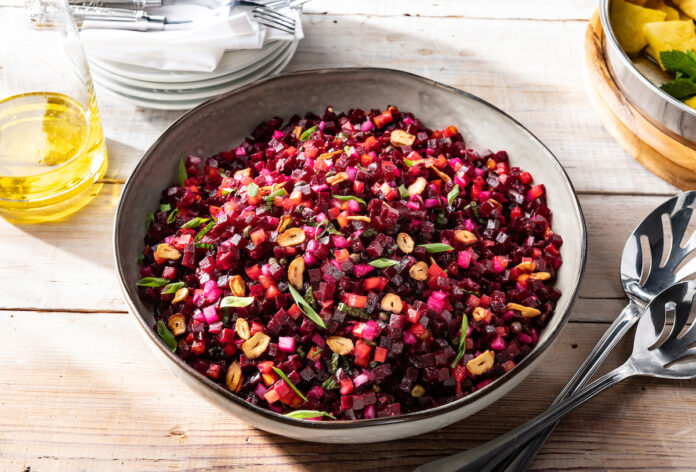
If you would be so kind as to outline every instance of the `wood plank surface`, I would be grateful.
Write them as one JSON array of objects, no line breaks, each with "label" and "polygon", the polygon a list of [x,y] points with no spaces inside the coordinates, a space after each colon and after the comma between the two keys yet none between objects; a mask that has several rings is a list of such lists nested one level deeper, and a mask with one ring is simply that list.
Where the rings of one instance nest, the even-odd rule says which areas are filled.
[{"label": "wood plank surface", "polygon": [[[126,314],[96,314],[13,312],[0,312],[0,356],[3,360],[0,394],[0,463],[5,471],[68,471],[136,470],[140,471],[257,470],[275,471],[386,470],[406,470],[425,462],[496,437],[542,411],[605,328],[605,324],[575,323],[568,325],[541,365],[523,384],[497,404],[457,424],[431,434],[393,442],[362,445],[319,445],[286,439],[250,428],[197,397],[162,365],[147,348]],[[696,401],[695,385],[638,378],[626,381],[586,405],[562,422],[531,470],[655,470],[696,468],[696,459],[691,452],[695,424],[692,418]],[[629,342],[622,342],[607,364],[615,366],[629,354]],[[641,456],[640,464],[628,460],[633,456]]]},{"label": "wood plank surface", "polygon": [[[287,71],[318,68],[376,66],[407,70],[466,90],[505,110],[535,133],[559,158],[579,192],[589,234],[588,264],[581,294],[571,319],[541,365],[520,387],[493,406],[459,423],[424,436],[392,442],[363,445],[320,445],[300,442],[261,432],[216,409],[194,394],[152,354],[127,313],[116,282],[111,243],[113,216],[123,183],[148,147],[181,113],[149,110],[124,104],[107,95],[97,95],[111,161],[104,186],[91,205],[63,221],[49,224],[16,226],[0,221],[0,471],[22,472],[71,471],[198,471],[223,470],[286,471],[402,471],[493,438],[540,413],[565,383],[626,302],[619,280],[619,260],[625,240],[637,223],[676,189],[649,173],[622,150],[603,127],[585,92],[583,41],[588,19],[597,6],[596,0],[416,0],[352,1],[314,0],[306,5],[303,17],[305,36]],[[564,420],[531,466],[532,471],[695,471],[696,383],[629,379],[578,410]],[[630,351],[630,339],[625,339],[603,368],[615,367]]]}]

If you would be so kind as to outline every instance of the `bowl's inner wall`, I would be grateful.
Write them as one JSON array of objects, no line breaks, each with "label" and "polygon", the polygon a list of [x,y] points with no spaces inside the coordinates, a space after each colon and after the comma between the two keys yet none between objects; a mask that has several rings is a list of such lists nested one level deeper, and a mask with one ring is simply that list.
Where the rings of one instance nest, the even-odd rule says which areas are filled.
[{"label": "bowl's inner wall", "polygon": [[140,301],[134,284],[139,278],[138,254],[142,251],[146,214],[157,207],[162,191],[176,182],[179,156],[193,154],[204,158],[237,145],[261,122],[274,116],[286,118],[309,111],[321,114],[327,105],[332,105],[338,112],[358,107],[366,110],[394,105],[405,111],[412,112],[433,130],[455,125],[473,149],[507,150],[512,166],[520,166],[533,174],[536,183],[545,183],[550,208],[553,213],[553,230],[565,238],[561,250],[563,263],[556,286],[563,294],[558,303],[556,313],[540,337],[539,348],[564,320],[562,316],[570,305],[582,272],[584,248],[584,230],[580,210],[573,190],[560,166],[549,151],[527,131],[508,117],[473,97],[410,75],[393,71],[376,69],[332,71],[284,76],[208,102],[187,115],[166,132],[146,154],[123,194],[117,224],[116,243],[127,291],[139,313],[151,327],[154,323],[152,309]]}]

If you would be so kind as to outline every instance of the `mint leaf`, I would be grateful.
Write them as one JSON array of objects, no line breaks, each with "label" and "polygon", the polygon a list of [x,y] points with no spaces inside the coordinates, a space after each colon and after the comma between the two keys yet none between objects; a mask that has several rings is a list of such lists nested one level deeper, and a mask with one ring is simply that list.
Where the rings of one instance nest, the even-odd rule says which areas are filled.
[{"label": "mint leaf", "polygon": [[292,285],[288,285],[291,294],[295,302],[301,310],[309,319],[322,328],[326,329],[326,326],[323,320],[312,307],[295,289]]},{"label": "mint leaf", "polygon": [[427,252],[434,253],[444,252],[451,251],[454,249],[452,246],[446,244],[440,243],[433,243],[429,244],[422,244],[418,247],[424,247]]},{"label": "mint leaf", "polygon": [[368,263],[368,265],[378,268],[384,268],[396,265],[400,264],[399,263],[398,261],[391,259],[384,258],[380,258],[375,260]]},{"label": "mint leaf", "polygon": [[659,87],[664,91],[676,99],[682,100],[694,95],[696,95],[696,83],[693,79],[679,78],[663,84]]},{"label": "mint leaf", "polygon": [[660,60],[665,68],[674,72],[680,72],[685,75],[692,78],[696,78],[696,57],[693,53],[689,54],[685,52],[677,50],[671,50],[669,51],[664,51],[660,52]]},{"label": "mint leaf", "polygon": [[178,282],[176,283],[172,283],[168,284],[164,287],[160,293],[163,294],[170,294],[175,293],[180,289],[186,286],[184,282]]},{"label": "mint leaf", "polygon": [[166,285],[170,283],[170,279],[155,277],[144,277],[139,280],[136,284],[136,286],[147,287],[161,287]]},{"label": "mint leaf", "polygon": [[220,305],[220,309],[221,308],[246,307],[253,303],[255,297],[244,297],[228,296],[223,298]]}]

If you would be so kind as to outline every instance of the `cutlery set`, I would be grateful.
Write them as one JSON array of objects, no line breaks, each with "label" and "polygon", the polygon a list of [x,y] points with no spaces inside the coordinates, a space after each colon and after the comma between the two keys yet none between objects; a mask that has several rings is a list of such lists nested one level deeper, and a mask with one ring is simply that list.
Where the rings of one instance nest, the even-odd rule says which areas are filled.
[{"label": "cutlery set", "polygon": [[[478,447],[423,465],[415,470],[419,472],[477,471],[488,472],[501,462],[506,461],[501,469],[507,472],[525,470],[549,436],[560,419],[585,402],[628,377],[637,375],[674,379],[696,379],[696,324],[688,324],[696,291],[696,281],[682,281],[696,273],[696,258],[692,258],[696,245],[696,233],[689,232],[689,224],[696,205],[696,190],[680,194],[663,203],[642,221],[630,236],[624,247],[621,262],[621,281],[629,300],[627,304],[547,411],[508,433]],[[623,365],[585,386],[618,342],[637,321],[632,355]]]},{"label": "cutlery set", "polygon": [[254,21],[265,26],[290,34],[294,34],[296,26],[293,18],[278,11],[278,9],[290,7],[297,8],[309,0],[282,0],[263,3],[244,0],[235,0],[224,2],[201,0],[182,1],[178,0],[103,0],[88,1],[78,0],[70,0],[69,4],[74,17],[80,29],[114,29],[138,31],[163,31],[167,25],[181,25],[194,22],[189,19],[172,19],[165,16],[151,13],[149,9],[175,5],[187,4],[203,7],[209,9],[212,15],[229,14],[236,6],[251,7],[250,14]]}]

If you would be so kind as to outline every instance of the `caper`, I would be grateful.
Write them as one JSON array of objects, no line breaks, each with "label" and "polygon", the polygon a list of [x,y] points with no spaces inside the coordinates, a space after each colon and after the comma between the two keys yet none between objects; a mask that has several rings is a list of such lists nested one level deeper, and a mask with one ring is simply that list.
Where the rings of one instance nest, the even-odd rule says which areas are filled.
[{"label": "caper", "polygon": [[423,396],[426,392],[425,388],[421,385],[420,384],[416,384],[413,388],[411,392],[412,397],[417,398],[419,398]]}]

